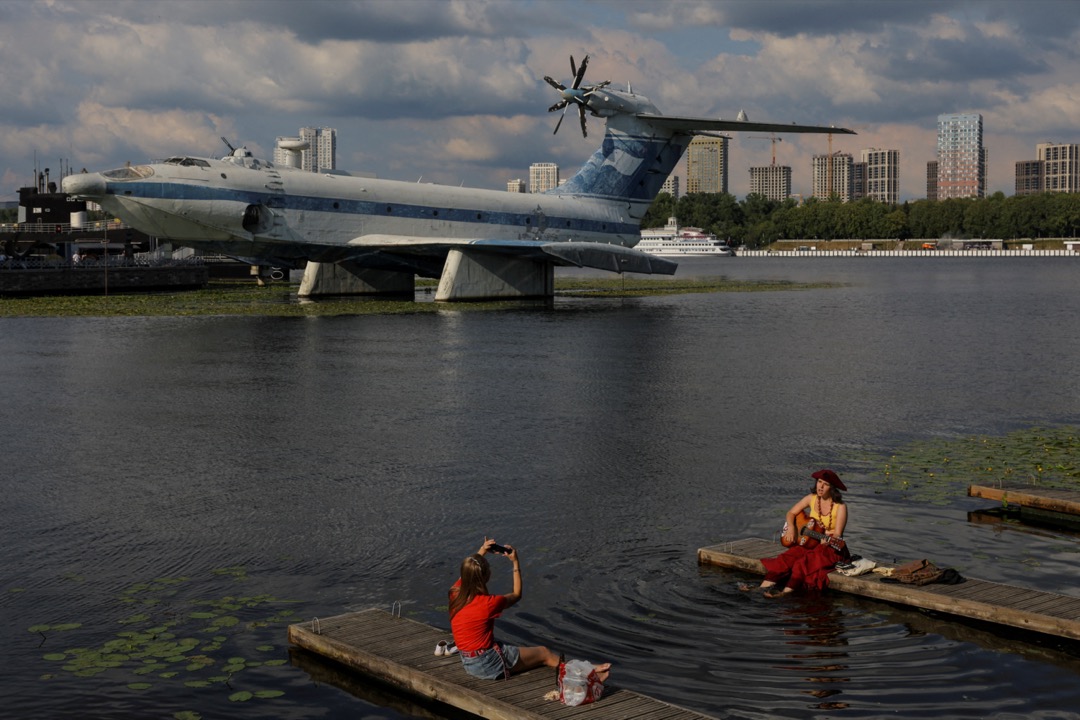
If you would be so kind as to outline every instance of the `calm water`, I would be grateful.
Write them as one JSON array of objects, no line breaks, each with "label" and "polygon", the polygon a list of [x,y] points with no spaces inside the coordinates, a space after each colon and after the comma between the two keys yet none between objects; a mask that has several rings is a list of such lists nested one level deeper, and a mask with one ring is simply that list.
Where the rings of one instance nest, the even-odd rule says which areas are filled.
[{"label": "calm water", "polygon": [[[858,553],[881,558],[926,556],[975,576],[1076,595],[1076,536],[970,524],[965,512],[986,504],[960,497],[947,506],[916,505],[882,488],[865,470],[867,459],[921,438],[1005,432],[1034,425],[1080,424],[1080,262],[1064,259],[734,259],[684,261],[679,274],[832,281],[840,287],[796,292],[710,294],[600,301],[557,300],[552,308],[426,314],[406,317],[69,319],[0,319],[3,523],[0,527],[4,712],[19,717],[169,717],[186,710],[206,717],[399,718],[421,710],[380,705],[374,689],[345,676],[353,692],[338,688],[320,665],[289,658],[286,622],[399,602],[405,615],[445,628],[445,593],[460,560],[488,534],[521,548],[527,597],[499,625],[505,639],[524,643],[545,642],[570,656],[613,661],[617,684],[723,718],[1080,718],[1080,654],[872,602],[832,594],[820,600],[773,602],[736,591],[739,574],[697,566],[696,548],[728,539],[772,535],[791,501],[808,489],[807,473],[825,464],[839,469],[850,487],[850,540]],[[112,655],[116,667],[88,675],[73,660],[97,651]],[[134,634],[150,631],[159,642],[199,641],[182,659]],[[230,703],[232,693],[272,690],[284,695]],[[509,578],[496,563],[495,590]]]}]

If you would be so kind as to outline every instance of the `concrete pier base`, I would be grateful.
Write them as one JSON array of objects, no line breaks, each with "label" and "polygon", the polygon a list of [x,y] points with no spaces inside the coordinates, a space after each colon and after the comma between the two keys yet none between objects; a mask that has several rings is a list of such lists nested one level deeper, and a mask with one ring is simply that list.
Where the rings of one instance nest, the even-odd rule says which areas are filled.
[{"label": "concrete pier base", "polygon": [[441,277],[435,299],[439,301],[452,301],[509,298],[540,297],[552,297],[554,293],[554,263],[509,257],[453,248],[449,253]]},{"label": "concrete pier base", "polygon": [[350,270],[338,264],[329,263],[308,262],[306,266],[298,293],[299,297],[309,297],[345,295],[398,294],[412,294],[415,290],[415,275],[410,273],[365,269]]}]

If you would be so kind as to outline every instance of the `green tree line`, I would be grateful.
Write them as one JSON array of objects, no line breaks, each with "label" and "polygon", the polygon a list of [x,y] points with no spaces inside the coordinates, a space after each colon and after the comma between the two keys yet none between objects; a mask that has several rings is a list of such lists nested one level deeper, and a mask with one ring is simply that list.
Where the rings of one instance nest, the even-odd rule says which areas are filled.
[{"label": "green tree line", "polygon": [[754,248],[789,239],[845,240],[891,239],[1000,239],[1077,237],[1080,233],[1080,194],[1050,193],[1007,197],[998,191],[989,197],[979,199],[917,200],[895,205],[867,199],[849,203],[811,198],[799,206],[794,199],[773,202],[758,194],[751,194],[741,201],[726,193],[697,193],[685,195],[677,201],[668,193],[660,193],[643,219],[642,228],[663,227],[672,215],[681,225],[701,228],[734,245],[744,245]]}]

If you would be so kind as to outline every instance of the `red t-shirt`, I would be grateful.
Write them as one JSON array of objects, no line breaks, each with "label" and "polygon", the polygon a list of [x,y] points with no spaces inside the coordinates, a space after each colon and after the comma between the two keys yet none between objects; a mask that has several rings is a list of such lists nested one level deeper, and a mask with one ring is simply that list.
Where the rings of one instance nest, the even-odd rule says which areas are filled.
[{"label": "red t-shirt", "polygon": [[[494,644],[494,621],[506,606],[506,598],[502,595],[478,595],[451,618],[451,628],[455,643],[460,650],[473,652],[489,648]],[[456,583],[450,595],[455,595],[460,584]]]}]

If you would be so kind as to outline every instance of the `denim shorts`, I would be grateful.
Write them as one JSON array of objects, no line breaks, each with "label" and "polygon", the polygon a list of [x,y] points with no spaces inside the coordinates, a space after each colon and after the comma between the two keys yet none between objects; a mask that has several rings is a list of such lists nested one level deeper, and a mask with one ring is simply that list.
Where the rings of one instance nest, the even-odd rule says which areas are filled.
[{"label": "denim shorts", "polygon": [[461,656],[462,664],[468,674],[481,679],[500,679],[504,677],[504,667],[503,663],[505,660],[507,673],[517,663],[520,656],[518,647],[504,644],[495,645],[501,650],[501,658],[500,652],[493,648],[484,651],[481,655],[474,657]]}]

